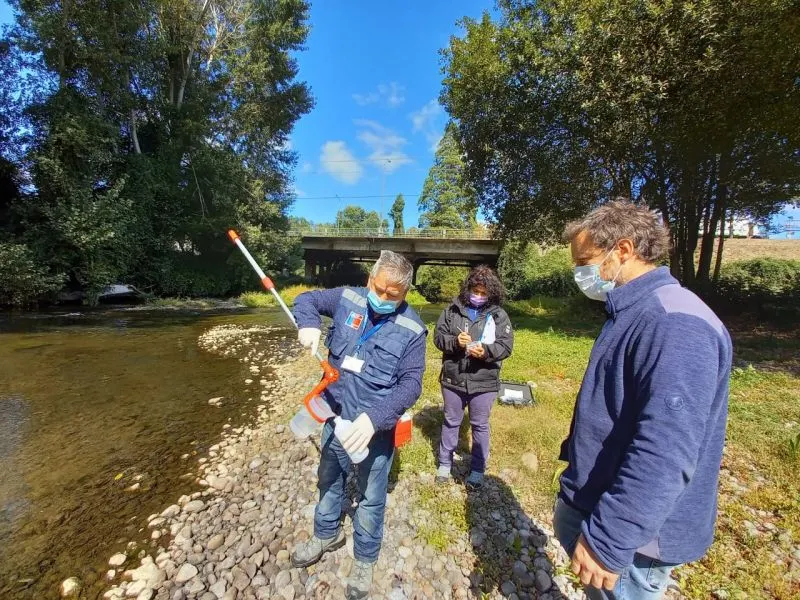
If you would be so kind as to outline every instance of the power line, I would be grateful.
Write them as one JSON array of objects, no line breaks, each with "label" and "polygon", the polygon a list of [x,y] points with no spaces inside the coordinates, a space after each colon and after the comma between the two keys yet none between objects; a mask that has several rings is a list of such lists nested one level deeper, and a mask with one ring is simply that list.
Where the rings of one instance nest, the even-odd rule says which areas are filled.
[{"label": "power line", "polygon": [[342,195],[328,196],[304,197],[295,197],[295,200],[316,200],[339,199],[369,199],[390,198],[394,198],[398,195],[402,195],[405,197],[418,197],[422,194],[415,194],[397,193],[399,194],[381,195],[346,196]]}]

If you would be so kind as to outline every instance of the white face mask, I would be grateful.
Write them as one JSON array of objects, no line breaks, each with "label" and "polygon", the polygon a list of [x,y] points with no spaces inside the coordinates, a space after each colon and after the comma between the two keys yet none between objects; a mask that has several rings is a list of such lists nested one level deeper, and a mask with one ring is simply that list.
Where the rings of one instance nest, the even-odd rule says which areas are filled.
[{"label": "white face mask", "polygon": [[600,272],[600,267],[616,248],[610,251],[603,259],[600,263],[582,266],[578,266],[574,268],[574,278],[575,282],[581,291],[590,299],[600,301],[605,301],[609,292],[615,288],[616,284],[616,280],[622,267],[621,264],[613,279],[609,281],[602,279]]}]

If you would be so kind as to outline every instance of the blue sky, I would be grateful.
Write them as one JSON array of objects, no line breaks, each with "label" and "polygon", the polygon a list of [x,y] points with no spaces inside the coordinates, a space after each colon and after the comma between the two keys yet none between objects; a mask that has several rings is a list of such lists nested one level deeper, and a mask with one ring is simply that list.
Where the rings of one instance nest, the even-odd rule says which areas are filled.
[{"label": "blue sky", "polygon": [[[447,46],[451,35],[461,35],[457,22],[462,16],[478,17],[486,10],[493,11],[493,0],[435,0],[394,3],[359,0],[318,0],[312,3],[310,17],[311,32],[304,51],[297,55],[301,79],[309,83],[316,101],[314,109],[299,120],[290,139],[291,146],[299,155],[295,178],[296,201],[291,213],[316,222],[332,222],[338,210],[351,203],[387,214],[397,192],[406,196],[404,220],[407,227],[418,223],[417,198],[433,159],[435,146],[444,129],[447,117],[437,100],[441,87],[441,59],[439,51]],[[11,22],[12,14],[5,0],[0,0],[0,24]],[[780,223],[790,216],[800,221],[800,208],[788,208],[775,220]]]},{"label": "blue sky", "polygon": [[311,3],[311,33],[307,42],[307,50],[299,54],[300,76],[309,83],[316,100],[315,109],[299,121],[291,138],[292,146],[300,155],[295,181],[297,196],[294,212],[316,222],[333,221],[336,211],[351,203],[387,213],[397,192],[406,196],[405,226],[417,225],[417,198],[432,162],[436,143],[444,130],[446,115],[437,100],[441,87],[440,50],[448,45],[450,36],[459,32],[456,22],[463,16],[477,17],[494,6],[491,0],[455,0],[417,1],[400,3],[327,0]]}]

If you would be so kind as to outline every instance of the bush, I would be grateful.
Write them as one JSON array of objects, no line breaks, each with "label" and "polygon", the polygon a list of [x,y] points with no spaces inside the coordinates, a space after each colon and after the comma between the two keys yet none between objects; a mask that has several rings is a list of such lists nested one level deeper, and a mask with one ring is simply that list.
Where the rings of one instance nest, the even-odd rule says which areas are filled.
[{"label": "bush", "polygon": [[760,258],[733,262],[723,266],[713,300],[722,310],[753,311],[764,317],[789,317],[794,319],[800,317],[800,308],[797,300],[800,293],[800,261],[769,258]]},{"label": "bush", "polygon": [[460,292],[461,286],[468,273],[468,269],[461,267],[421,266],[417,278],[416,290],[429,302],[445,302],[453,300]]},{"label": "bush", "polygon": [[573,296],[578,292],[573,276],[573,266],[568,248],[562,247],[546,249],[533,245],[518,243],[508,243],[501,253],[499,269],[500,275],[508,291],[509,299],[528,299],[536,296],[559,297]]},{"label": "bush", "polygon": [[47,299],[60,290],[66,278],[62,274],[52,275],[43,267],[37,265],[30,250],[25,245],[0,243],[0,306],[12,306],[17,307],[29,305]]}]

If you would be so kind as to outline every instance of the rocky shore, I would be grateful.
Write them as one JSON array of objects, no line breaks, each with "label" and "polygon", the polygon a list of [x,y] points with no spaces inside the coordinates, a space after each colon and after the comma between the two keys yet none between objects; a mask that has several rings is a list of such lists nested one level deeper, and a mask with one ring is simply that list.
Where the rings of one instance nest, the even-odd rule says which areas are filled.
[{"label": "rocky shore", "polygon": [[[198,461],[195,474],[199,489],[146,519],[149,545],[129,544],[128,551],[110,557],[106,599],[169,600],[238,600],[344,598],[345,580],[353,564],[351,519],[344,520],[348,544],[308,569],[293,569],[289,557],[295,545],[311,536],[317,492],[316,473],[319,457],[317,440],[296,441],[286,425],[305,394],[318,380],[319,369],[312,359],[298,353],[292,337],[275,338],[266,327],[223,326],[212,329],[197,341],[203,350],[237,358],[246,365],[245,387],[261,400],[255,422],[251,426],[223,429],[221,441]],[[416,598],[539,598],[546,600],[583,598],[566,576],[567,559],[545,524],[532,521],[515,501],[502,477],[489,476],[483,490],[469,496],[461,484],[435,489],[467,504],[475,523],[442,550],[421,538],[420,529],[438,518],[416,501],[420,488],[432,489],[432,473],[400,475],[389,495],[383,551],[377,565],[371,597],[397,600]],[[67,580],[61,590],[65,596],[79,594],[79,582]],[[358,499],[353,487],[352,494],[343,511],[351,514]],[[224,397],[209,399],[209,410],[226,401]]]}]

